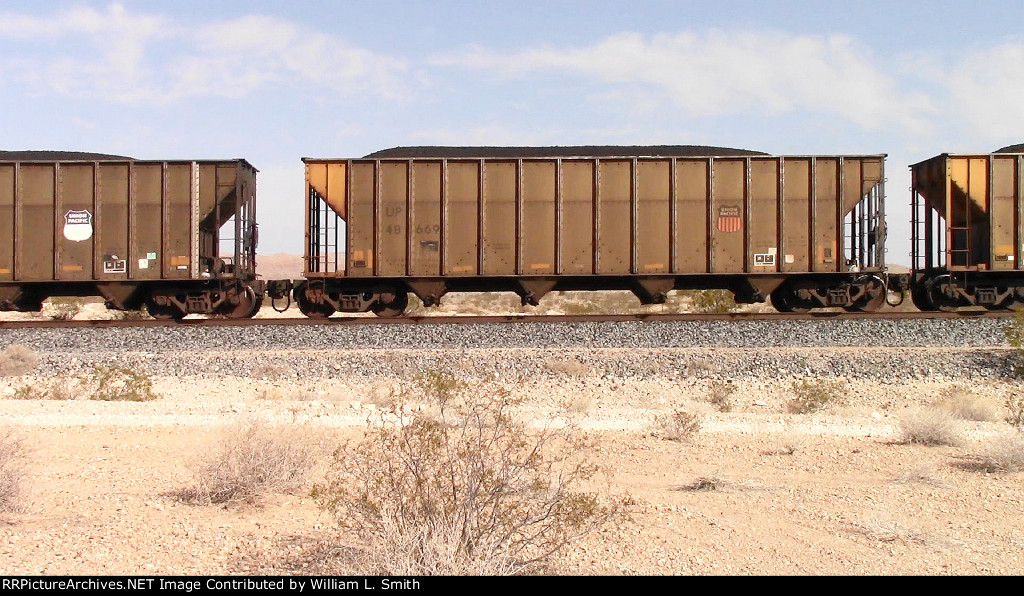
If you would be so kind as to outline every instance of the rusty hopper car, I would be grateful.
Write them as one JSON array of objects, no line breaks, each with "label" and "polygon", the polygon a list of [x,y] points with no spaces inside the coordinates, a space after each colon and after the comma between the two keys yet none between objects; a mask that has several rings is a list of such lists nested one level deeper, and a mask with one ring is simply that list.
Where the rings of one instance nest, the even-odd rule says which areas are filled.
[{"label": "rusty hopper car", "polygon": [[914,302],[921,310],[952,310],[964,306],[982,306],[992,309],[1016,308],[1024,304],[1024,272],[1021,261],[1024,255],[1024,154],[1018,146],[1015,153],[970,154],[943,154],[910,166],[912,178],[912,250],[911,295]]},{"label": "rusty hopper car", "polygon": [[146,304],[150,314],[159,318],[180,318],[189,313],[221,314],[238,317],[252,316],[259,307],[264,291],[255,274],[256,214],[256,170],[244,160],[216,161],[142,161],[103,155],[92,159],[39,159],[40,154],[16,157],[0,154],[0,310],[38,311],[44,299],[53,296],[102,296],[110,309],[137,309]]},{"label": "rusty hopper car", "polygon": [[782,311],[803,311],[828,305],[871,311],[884,303],[886,290],[884,258],[884,156],[777,156],[703,148],[703,155],[667,155],[626,146],[597,156],[572,148],[412,148],[359,159],[305,159],[307,230],[304,277],[293,292],[302,312],[318,318],[339,311],[368,311],[391,317],[404,311],[410,290],[429,306],[451,291],[513,291],[530,305],[552,290],[631,289],[642,303],[661,303],[672,289],[730,289],[742,303],[770,299]]}]

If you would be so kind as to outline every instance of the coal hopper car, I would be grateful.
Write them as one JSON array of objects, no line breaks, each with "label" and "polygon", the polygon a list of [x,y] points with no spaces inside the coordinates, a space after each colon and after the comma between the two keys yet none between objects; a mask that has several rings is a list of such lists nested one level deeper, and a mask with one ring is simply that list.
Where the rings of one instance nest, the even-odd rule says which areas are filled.
[{"label": "coal hopper car", "polygon": [[910,166],[912,181],[912,250],[911,297],[920,310],[955,310],[961,307],[979,306],[994,310],[1020,308],[1024,302],[1024,146],[1016,146],[990,154],[942,154]]},{"label": "coal hopper car", "polygon": [[152,161],[100,155],[55,155],[28,152],[24,154],[0,153],[0,310],[38,311],[46,298],[57,296],[101,296],[109,308],[123,310],[146,308],[156,318],[180,318],[190,313],[217,314],[232,317],[252,317],[261,304],[265,288],[255,273],[256,225],[256,169],[244,160],[210,161]]},{"label": "coal hopper car", "polygon": [[642,303],[661,303],[673,289],[728,289],[740,303],[770,300],[781,311],[805,311],[822,306],[874,311],[886,298],[884,199],[884,155],[834,156],[775,156],[726,148],[659,147],[475,148],[423,147],[397,148],[354,159],[305,159],[305,278],[293,287],[293,296],[304,314],[320,318],[338,311],[394,316],[404,312],[411,292],[428,305],[437,304],[447,292],[516,292],[525,304],[534,304],[553,290],[631,290]]}]

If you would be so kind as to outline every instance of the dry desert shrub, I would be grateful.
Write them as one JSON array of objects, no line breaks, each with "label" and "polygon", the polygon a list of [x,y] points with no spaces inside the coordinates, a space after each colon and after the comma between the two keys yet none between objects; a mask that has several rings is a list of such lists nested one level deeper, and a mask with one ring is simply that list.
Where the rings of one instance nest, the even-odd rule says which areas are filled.
[{"label": "dry desert shrub", "polygon": [[1005,401],[1005,406],[1008,414],[1005,418],[1005,422],[1018,429],[1024,429],[1024,393],[1014,392],[1009,395]]},{"label": "dry desert shrub", "polygon": [[145,305],[141,305],[138,309],[122,310],[111,310],[110,312],[114,320],[121,320],[132,321],[149,319],[151,318]]},{"label": "dry desert shrub", "polygon": [[394,389],[395,403],[404,403],[415,397],[422,397],[422,402],[435,406],[443,411],[447,407],[461,407],[465,398],[472,395],[474,386],[470,381],[466,380],[447,370],[426,370],[418,373],[412,378],[411,382]]},{"label": "dry desert shrub", "polygon": [[153,381],[149,374],[144,371],[125,366],[96,366],[83,380],[84,390],[89,399],[101,401],[149,401],[159,398],[153,389]]},{"label": "dry desert shrub", "polygon": [[589,376],[592,372],[590,367],[574,358],[565,359],[551,358],[547,358],[544,363],[544,368],[549,371],[556,374],[578,378]]},{"label": "dry desert shrub", "polygon": [[573,292],[558,292],[552,293],[553,298],[545,300],[544,305],[549,308],[561,311],[568,315],[646,313],[659,312],[672,312],[688,310],[690,305],[688,301],[684,301],[682,293],[674,292],[669,293],[666,303],[643,305],[631,291],[605,291]]},{"label": "dry desert shrub", "polygon": [[1024,433],[1012,433],[999,436],[985,445],[978,457],[980,467],[986,471],[995,472],[1017,472],[1024,471]]},{"label": "dry desert shrub", "polygon": [[900,423],[904,441],[908,443],[942,446],[961,446],[964,442],[959,426],[953,415],[943,409],[932,406],[915,410],[903,417]]},{"label": "dry desert shrub", "polygon": [[720,490],[726,483],[725,479],[715,476],[701,476],[690,483],[675,487],[674,490],[688,492],[707,492]]},{"label": "dry desert shrub", "polygon": [[926,544],[928,540],[924,534],[907,526],[903,523],[884,515],[871,518],[855,525],[857,531],[871,539],[881,542],[900,542],[910,544]]},{"label": "dry desert shrub", "polygon": [[48,298],[49,306],[49,314],[52,319],[57,320],[69,321],[74,319],[76,315],[80,313],[85,305],[85,301],[81,298],[73,297],[65,297],[60,296]]},{"label": "dry desert shrub", "polygon": [[58,377],[49,379],[37,379],[30,382],[26,382],[16,388],[10,398],[18,400],[56,400],[60,401],[77,399],[79,392],[79,379]]},{"label": "dry desert shrub", "polygon": [[776,455],[793,455],[806,447],[809,441],[808,437],[794,432],[789,432],[782,435],[778,438],[778,445],[776,449],[770,453]]},{"label": "dry desert shrub", "polygon": [[793,396],[786,404],[787,412],[795,414],[807,414],[819,412],[831,404],[841,400],[843,393],[843,386],[841,382],[829,380],[804,378],[799,381],[794,381],[791,385]]},{"label": "dry desert shrub", "polygon": [[274,387],[264,388],[257,392],[255,396],[258,400],[279,401],[316,401],[322,397],[312,387],[304,386],[289,385],[282,387]]},{"label": "dry desert shrub", "polygon": [[707,395],[707,401],[711,404],[720,412],[730,412],[733,407],[731,399],[737,389],[736,385],[729,382],[713,381]]},{"label": "dry desert shrub", "polygon": [[521,303],[521,299],[516,295],[505,292],[471,292],[465,293],[453,294],[446,299],[447,303],[454,304],[456,309],[461,313],[487,315],[487,314],[524,312],[525,308]]},{"label": "dry desert shrub", "polygon": [[249,373],[250,378],[258,379],[273,380],[291,376],[292,372],[289,368],[278,363],[270,362],[272,363],[261,363],[255,366]]},{"label": "dry desert shrub", "polygon": [[664,304],[641,304],[631,291],[554,292],[551,299],[545,299],[547,307],[569,314],[583,315],[589,314],[624,313],[681,312],[725,313],[734,311],[738,306],[735,302],[733,292],[726,290],[687,290],[683,291],[670,291]]},{"label": "dry desert shrub", "polygon": [[346,445],[335,453],[327,479],[313,489],[323,509],[334,516],[340,528],[352,531],[366,544],[359,559],[348,563],[359,573],[377,575],[415,575],[520,574],[540,570],[556,553],[572,541],[595,530],[618,514],[616,505],[605,505],[597,495],[576,488],[591,477],[597,470],[584,460],[588,445],[572,427],[528,429],[514,418],[513,411],[520,403],[506,387],[491,383],[469,383],[443,371],[422,374],[406,391],[405,401],[428,403],[432,407],[405,415],[399,410],[377,413],[370,419],[366,439]]},{"label": "dry desert shrub", "polygon": [[995,421],[999,419],[999,407],[993,400],[972,394],[966,387],[956,386],[946,390],[936,404],[936,406],[947,411],[959,419],[985,422],[990,421]]},{"label": "dry desert shrub", "polygon": [[686,442],[692,440],[700,430],[703,418],[700,414],[681,409],[676,409],[670,414],[662,414],[655,419],[656,433],[659,437],[676,442]]},{"label": "dry desert shrub", "polygon": [[698,477],[689,483],[672,487],[671,490],[682,492],[697,492],[750,491],[767,490],[766,486],[744,480],[728,478],[723,476],[712,474],[714,475],[702,476]]},{"label": "dry desert shrub", "polygon": [[593,301],[582,298],[577,298],[573,299],[567,298],[562,298],[559,302],[560,311],[568,315],[576,315],[603,314],[608,312],[604,306]]},{"label": "dry desert shrub", "polygon": [[713,314],[721,314],[731,312],[737,308],[734,295],[730,290],[689,290],[681,293],[685,296],[689,297],[693,305],[693,309],[697,312]]},{"label": "dry desert shrub", "polygon": [[467,557],[463,551],[463,541],[462,530],[453,524],[443,525],[439,527],[416,527],[412,528],[396,525],[392,518],[382,520],[379,532],[381,539],[372,541],[365,549],[350,549],[334,553],[342,559],[333,562],[335,567],[340,567],[347,574],[361,575],[379,573],[395,576],[435,576],[439,575],[480,576],[507,576],[522,573],[517,562],[503,554]]},{"label": "dry desert shrub", "polygon": [[22,464],[24,452],[21,438],[8,429],[0,431],[0,511],[9,512],[19,510],[22,493],[22,482],[24,475]]},{"label": "dry desert shrub", "polygon": [[935,477],[935,470],[931,467],[922,465],[911,469],[905,472],[893,480],[896,484],[923,484],[943,488],[950,488],[950,484]]},{"label": "dry desert shrub", "polygon": [[401,400],[400,396],[395,388],[389,385],[382,386],[377,385],[372,388],[366,400],[366,401],[380,408],[390,409],[398,406]]},{"label": "dry desert shrub", "polygon": [[83,397],[87,399],[102,401],[148,401],[159,398],[153,388],[152,378],[145,372],[126,366],[96,366],[87,373],[76,376],[64,376],[23,380],[10,396],[11,399],[26,400],[73,400]]},{"label": "dry desert shrub", "polygon": [[309,474],[323,453],[318,441],[311,437],[308,429],[272,426],[262,421],[254,420],[232,425],[225,429],[216,447],[192,466],[196,481],[195,486],[180,492],[177,496],[183,501],[194,504],[254,503],[267,494],[297,490],[305,484]]},{"label": "dry desert shrub", "polygon": [[571,399],[566,407],[568,414],[584,416],[590,413],[595,409],[597,405],[593,396],[583,393],[578,393]]},{"label": "dry desert shrub", "polygon": [[30,373],[36,366],[39,360],[37,355],[30,349],[20,344],[9,344],[0,354],[0,376],[18,376]]},{"label": "dry desert shrub", "polygon": [[1024,310],[1017,310],[1013,318],[1009,321],[1004,329],[1004,333],[1008,343],[1013,347],[1016,348],[1016,352],[1010,360],[1014,371],[1019,376],[1024,375]]}]

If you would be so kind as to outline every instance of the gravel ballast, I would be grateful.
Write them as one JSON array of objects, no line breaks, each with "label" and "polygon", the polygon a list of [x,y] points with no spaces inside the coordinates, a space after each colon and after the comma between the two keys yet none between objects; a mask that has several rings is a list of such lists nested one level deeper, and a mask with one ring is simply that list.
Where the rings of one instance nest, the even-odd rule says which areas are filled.
[{"label": "gravel ballast", "polygon": [[276,326],[219,327],[191,326],[88,329],[16,329],[0,331],[0,348],[16,342],[43,351],[107,350],[161,352],[240,349],[255,350],[541,348],[675,348],[698,347],[745,348],[796,347],[982,347],[1005,346],[1005,319],[956,319],[805,321],[710,321],[563,323],[370,325]]},{"label": "gravel ballast", "polygon": [[6,330],[0,333],[0,347],[22,343],[40,355],[39,375],[76,373],[98,364],[138,366],[157,376],[262,376],[269,366],[282,375],[298,378],[327,378],[339,375],[386,377],[455,366],[477,376],[556,375],[569,362],[592,374],[611,377],[726,378],[754,378],[766,376],[834,376],[882,380],[897,378],[981,378],[1006,376],[1013,370],[1013,351],[1004,340],[1005,321],[989,319],[887,321],[826,321],[551,323],[351,326],[159,327],[155,328]]}]

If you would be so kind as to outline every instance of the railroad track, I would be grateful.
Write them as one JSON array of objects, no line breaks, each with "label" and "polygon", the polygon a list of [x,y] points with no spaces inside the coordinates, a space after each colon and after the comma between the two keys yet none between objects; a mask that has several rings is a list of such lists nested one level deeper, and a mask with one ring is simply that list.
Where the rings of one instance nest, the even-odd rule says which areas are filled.
[{"label": "railroad track", "polygon": [[34,320],[0,321],[0,329],[37,328],[69,328],[156,327],[204,326],[312,326],[335,325],[431,325],[476,324],[552,323],[614,322],[637,321],[661,322],[678,321],[761,321],[882,320],[990,318],[1008,318],[1014,316],[1013,311],[962,310],[951,312],[863,312],[829,311],[805,313],[727,313],[717,314],[701,313],[548,315],[419,316],[384,318],[373,316],[337,316],[325,319],[316,319],[292,317],[241,319],[213,318],[187,318],[179,321],[147,319],[111,320]]}]

